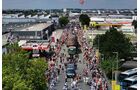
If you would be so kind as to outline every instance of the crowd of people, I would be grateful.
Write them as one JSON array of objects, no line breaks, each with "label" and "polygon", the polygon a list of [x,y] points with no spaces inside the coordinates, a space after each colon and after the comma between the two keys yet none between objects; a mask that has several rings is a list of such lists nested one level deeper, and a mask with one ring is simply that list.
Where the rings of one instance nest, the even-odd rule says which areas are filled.
[{"label": "crowd of people", "polygon": [[[83,71],[84,76],[83,78],[85,82],[89,85],[90,85],[91,89],[92,90],[108,90],[107,83],[106,79],[105,79],[103,74],[100,68],[99,67],[99,59],[96,55],[96,49],[95,49],[89,45],[85,37],[84,36],[83,30],[78,30],[78,35],[77,33],[78,39],[78,41],[81,46],[81,48],[85,62],[86,62],[86,66],[87,66]],[[88,77],[89,75],[89,71],[90,73],[92,78],[91,79],[90,81]]]},{"label": "crowd of people", "polygon": [[[58,65],[58,59],[60,58],[61,63],[62,61],[61,62],[62,58],[62,55],[59,55],[61,48],[62,44],[63,46],[63,41],[64,37],[63,40],[61,36],[60,40],[57,40],[56,47],[57,48],[53,49],[54,54],[49,58],[48,59],[48,68],[45,73],[46,81],[47,86],[49,90],[55,90],[55,87],[58,82],[59,84],[59,76],[62,71],[63,71],[63,67],[60,66],[62,65]],[[64,61],[64,58],[63,59]]]},{"label": "crowd of people", "polygon": [[[90,90],[108,90],[107,81],[104,77],[103,73],[99,67],[99,60],[97,56],[96,55],[96,49],[92,47],[90,47],[85,37],[84,36],[84,31],[79,28],[77,28],[75,32],[77,36],[78,42],[80,44],[81,48],[80,48],[83,54],[83,60],[79,60],[79,56],[77,54],[77,56],[75,55],[73,59],[68,58],[66,54],[65,55],[66,50],[64,48],[63,51],[65,53],[60,53],[61,47],[62,46],[64,45],[66,40],[67,40],[67,36],[69,32],[68,33],[68,29],[64,30],[61,38],[59,42],[57,42],[57,46],[56,44],[58,50],[56,50],[52,57],[49,60],[49,68],[47,69],[45,74],[47,82],[47,86],[49,87],[49,90],[56,90],[55,87],[58,82],[59,84],[59,77],[60,73],[62,73],[64,74],[65,82],[63,86],[62,90],[82,90],[79,85],[79,83],[83,82],[90,87]],[[73,61],[77,61],[73,63],[82,63],[82,61],[83,61],[83,64],[86,64],[86,67],[83,69],[82,74],[77,74],[76,77],[71,79],[71,86],[68,86],[68,79],[66,75],[65,68],[68,62],[69,63]],[[59,64],[57,63],[60,62]]]}]

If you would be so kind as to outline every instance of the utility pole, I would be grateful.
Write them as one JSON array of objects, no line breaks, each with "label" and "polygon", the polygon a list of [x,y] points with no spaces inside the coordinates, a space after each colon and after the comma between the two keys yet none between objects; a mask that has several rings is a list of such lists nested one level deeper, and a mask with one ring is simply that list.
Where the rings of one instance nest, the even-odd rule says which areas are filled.
[{"label": "utility pole", "polygon": [[[112,52],[116,54],[117,64],[117,72],[118,70],[118,62],[119,64],[118,59],[118,52]],[[118,79],[117,81],[118,73],[119,72],[116,73],[115,71],[115,79],[117,83]]]}]

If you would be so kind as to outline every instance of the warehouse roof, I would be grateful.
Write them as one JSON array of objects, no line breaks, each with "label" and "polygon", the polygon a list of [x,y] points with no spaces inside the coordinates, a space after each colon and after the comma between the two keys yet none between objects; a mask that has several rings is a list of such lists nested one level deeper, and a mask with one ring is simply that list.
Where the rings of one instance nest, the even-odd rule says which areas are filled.
[{"label": "warehouse roof", "polygon": [[18,31],[41,31],[46,28],[50,26],[52,24],[50,23],[39,23],[41,24],[36,24],[32,26],[19,30],[15,30]]}]

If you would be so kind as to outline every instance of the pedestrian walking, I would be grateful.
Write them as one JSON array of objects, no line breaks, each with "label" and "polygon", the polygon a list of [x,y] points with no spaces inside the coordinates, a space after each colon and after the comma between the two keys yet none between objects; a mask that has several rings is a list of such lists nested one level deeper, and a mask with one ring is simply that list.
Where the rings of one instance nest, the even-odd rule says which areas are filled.
[{"label": "pedestrian walking", "polygon": [[62,72],[64,72],[64,67],[62,65]]},{"label": "pedestrian walking", "polygon": [[60,70],[61,69],[61,65],[59,65]]},{"label": "pedestrian walking", "polygon": [[67,82],[67,76],[65,74],[65,82]]},{"label": "pedestrian walking", "polygon": [[57,70],[58,75],[60,75],[60,69],[58,67]]}]

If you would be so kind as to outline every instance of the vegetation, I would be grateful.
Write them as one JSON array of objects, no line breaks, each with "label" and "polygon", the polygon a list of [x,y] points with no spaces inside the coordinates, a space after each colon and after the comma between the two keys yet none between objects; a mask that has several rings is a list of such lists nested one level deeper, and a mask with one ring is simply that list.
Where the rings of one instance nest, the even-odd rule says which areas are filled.
[{"label": "vegetation", "polygon": [[[117,70],[117,62],[116,58],[107,58],[109,59],[102,60],[100,64],[100,66],[104,71],[110,80],[112,77],[112,71],[113,71]],[[119,64],[118,64],[119,67],[121,65]]]},{"label": "vegetation", "polygon": [[[2,86],[3,90],[45,90],[46,88],[46,83],[44,73],[47,68],[47,64],[45,60],[43,59],[45,58],[32,59],[32,60],[27,57],[29,57],[29,53],[23,50],[19,49],[19,47],[17,47],[13,46],[16,47],[12,49],[16,50],[14,52],[10,50],[11,51],[7,54],[5,54],[1,57],[3,57],[2,68],[3,68],[2,71]],[[11,46],[12,45],[8,46],[11,47]]]},{"label": "vegetation", "polygon": [[89,26],[90,21],[90,17],[86,14],[81,14],[79,18],[79,20],[83,26],[84,25]]},{"label": "vegetation", "polygon": [[68,17],[65,17],[63,16],[59,18],[59,23],[61,27],[62,27],[66,26],[69,22],[69,21]]},{"label": "vegetation", "polygon": [[134,26],[135,32],[136,34],[137,32],[137,20],[133,20],[132,25]]},{"label": "vegetation", "polygon": [[133,47],[132,43],[131,43],[129,38],[126,38],[124,34],[123,33],[118,31],[114,28],[112,28],[105,33],[106,34],[101,35],[97,35],[94,40],[93,42],[93,46],[94,46],[98,47],[99,45],[100,53],[104,54],[106,58],[111,57],[113,57],[111,56],[115,54],[112,52],[118,52],[119,58],[123,58],[124,59],[128,57],[130,52],[132,51]]},{"label": "vegetation", "polygon": [[133,20],[132,25],[133,25],[136,30],[137,28],[137,20]]}]

